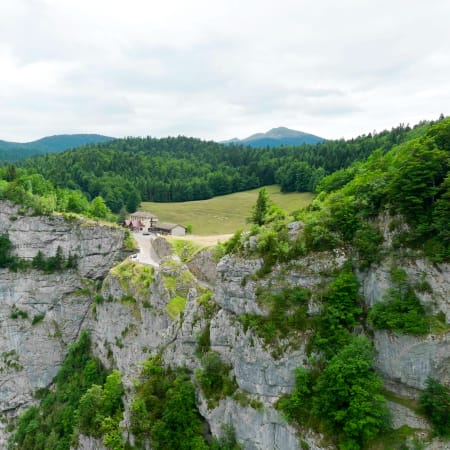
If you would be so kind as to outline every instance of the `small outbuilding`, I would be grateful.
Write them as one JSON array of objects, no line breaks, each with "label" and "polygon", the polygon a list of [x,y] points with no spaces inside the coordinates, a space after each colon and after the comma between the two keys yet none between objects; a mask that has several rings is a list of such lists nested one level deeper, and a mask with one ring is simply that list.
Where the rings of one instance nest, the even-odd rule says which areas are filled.
[{"label": "small outbuilding", "polygon": [[152,227],[151,231],[156,232],[167,235],[180,236],[185,236],[186,234],[186,227],[183,226],[178,224],[170,223],[166,223],[160,222],[158,223]]}]

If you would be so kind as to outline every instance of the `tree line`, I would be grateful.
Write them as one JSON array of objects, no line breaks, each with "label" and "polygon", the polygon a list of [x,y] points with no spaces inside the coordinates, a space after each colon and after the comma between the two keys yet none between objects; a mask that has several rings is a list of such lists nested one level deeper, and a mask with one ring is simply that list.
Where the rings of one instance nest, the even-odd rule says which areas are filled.
[{"label": "tree line", "polygon": [[100,196],[114,213],[125,207],[129,211],[134,211],[141,201],[170,202],[200,200],[277,183],[284,192],[299,191],[313,191],[324,177],[340,169],[346,168],[356,161],[363,160],[377,149],[387,152],[393,146],[410,139],[411,135],[422,134],[430,126],[430,122],[424,122],[413,128],[401,125],[391,130],[361,136],[355,139],[328,141],[314,145],[289,146],[274,148],[254,148],[237,145],[226,146],[218,143],[180,136],[157,139],[149,137],[119,139],[111,142],[91,145],[74,150],[28,159],[20,165],[29,174],[40,174],[58,189],[69,189],[83,192],[89,200]]}]

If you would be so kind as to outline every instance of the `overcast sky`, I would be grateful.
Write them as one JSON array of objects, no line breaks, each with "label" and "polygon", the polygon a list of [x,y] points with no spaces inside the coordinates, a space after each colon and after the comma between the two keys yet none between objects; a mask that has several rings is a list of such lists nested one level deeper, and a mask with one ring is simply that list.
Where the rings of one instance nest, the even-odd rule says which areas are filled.
[{"label": "overcast sky", "polygon": [[67,133],[99,133],[117,137],[184,135],[217,140],[245,136],[279,126],[284,126],[330,138],[351,137],[405,123],[413,124],[423,119],[437,119],[440,113],[450,114],[450,0],[442,0],[152,0],[0,0],[0,139],[24,142],[48,135]]}]

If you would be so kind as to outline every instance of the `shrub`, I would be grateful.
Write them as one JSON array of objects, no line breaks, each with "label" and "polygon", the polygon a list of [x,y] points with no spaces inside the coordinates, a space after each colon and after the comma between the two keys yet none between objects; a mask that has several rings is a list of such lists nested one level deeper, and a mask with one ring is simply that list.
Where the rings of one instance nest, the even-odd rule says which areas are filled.
[{"label": "shrub", "polygon": [[286,418],[289,422],[306,423],[308,422],[311,416],[311,412],[313,392],[313,387],[314,381],[311,372],[301,366],[295,370],[295,386],[293,391],[290,395],[282,397],[277,404],[277,408],[281,410]]},{"label": "shrub", "polygon": [[210,326],[209,322],[202,331],[197,337],[197,344],[195,353],[197,357],[201,358],[205,354],[210,351],[211,342],[210,341]]},{"label": "shrub", "polygon": [[311,295],[310,290],[299,287],[283,289],[280,293],[260,295],[258,299],[259,303],[268,310],[269,314],[265,316],[247,313],[239,316],[239,320],[243,324],[245,329],[249,327],[253,328],[258,336],[262,338],[266,344],[274,344],[277,340],[285,338],[294,333],[306,330],[311,324],[307,313],[308,309],[308,301]]},{"label": "shrub", "polygon": [[382,381],[372,368],[373,350],[370,341],[365,338],[355,338],[336,355],[330,361],[318,378],[313,390],[312,413],[317,417],[323,419],[332,432],[337,434],[341,448],[350,449],[357,449],[362,447],[364,443],[373,438],[388,427],[389,421],[388,413],[383,396],[381,395]]},{"label": "shrub", "polygon": [[0,235],[0,268],[5,268],[9,266],[12,262],[13,258],[11,254],[13,247],[12,243],[9,238],[8,234],[5,233]]},{"label": "shrub", "polygon": [[422,410],[431,423],[436,434],[446,437],[450,437],[450,388],[441,384],[436,380],[432,378],[428,378],[426,384],[426,388],[422,393],[420,397],[420,402]]},{"label": "shrub", "polygon": [[222,362],[219,353],[212,351],[208,351],[203,357],[201,361],[202,369],[196,370],[196,378],[205,396],[209,399],[214,400],[218,400],[223,397],[231,395],[237,388],[235,381],[229,378],[229,374],[231,367]]},{"label": "shrub", "polygon": [[356,276],[351,272],[347,271],[343,271],[332,281],[327,292],[324,295],[324,307],[321,316],[317,319],[316,333],[311,344],[324,354],[327,359],[333,356],[352,340],[352,336],[350,330],[358,324],[358,320],[362,313],[358,291],[359,285]]},{"label": "shrub", "polygon": [[408,288],[405,294],[401,294],[397,291],[393,293],[395,295],[387,301],[374,305],[369,313],[369,320],[376,329],[387,329],[395,332],[408,334],[419,335],[428,334],[430,327],[424,309],[419,300],[412,289]]},{"label": "shrub", "polygon": [[203,436],[203,422],[195,404],[195,390],[186,371],[179,369],[175,371],[162,366],[160,357],[154,357],[145,362],[136,389],[131,408],[131,431],[135,435],[137,448],[145,448],[144,443],[150,439],[154,449],[207,449],[208,447]]},{"label": "shrub", "polygon": [[78,417],[77,411],[81,397],[94,383],[102,387],[106,374],[100,362],[90,357],[90,340],[88,334],[83,332],[78,342],[72,345],[59,371],[54,380],[54,388],[42,390],[39,394],[40,404],[32,407],[25,411],[19,418],[16,432],[10,439],[10,448],[19,448],[23,450],[42,450],[46,449],[69,450],[77,433]]},{"label": "shrub", "polygon": [[45,316],[45,313],[41,313],[34,316],[32,320],[32,325],[38,324],[39,323],[44,320]]}]

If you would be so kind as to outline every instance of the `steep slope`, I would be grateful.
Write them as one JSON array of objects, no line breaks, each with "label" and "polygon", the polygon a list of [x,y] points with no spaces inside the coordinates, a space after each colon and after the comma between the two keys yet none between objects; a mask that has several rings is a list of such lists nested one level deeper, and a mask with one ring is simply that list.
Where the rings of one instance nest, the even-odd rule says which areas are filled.
[{"label": "steep slope", "polygon": [[[0,383],[2,387],[0,397],[0,409],[2,418],[15,417],[17,413],[34,402],[33,394],[39,389],[50,385],[67,353],[69,345],[78,339],[96,290],[96,280],[103,278],[113,263],[128,253],[124,248],[124,233],[121,229],[83,220],[58,216],[41,217],[24,215],[20,208],[8,202],[0,202],[0,234],[8,237],[13,247],[13,255],[27,262],[41,252],[43,258],[54,256],[59,247],[66,258],[69,254],[77,255],[77,268],[48,271],[29,268],[12,271],[6,268],[0,268],[0,350],[1,354]],[[0,436],[0,447],[5,448],[4,420]]]}]

